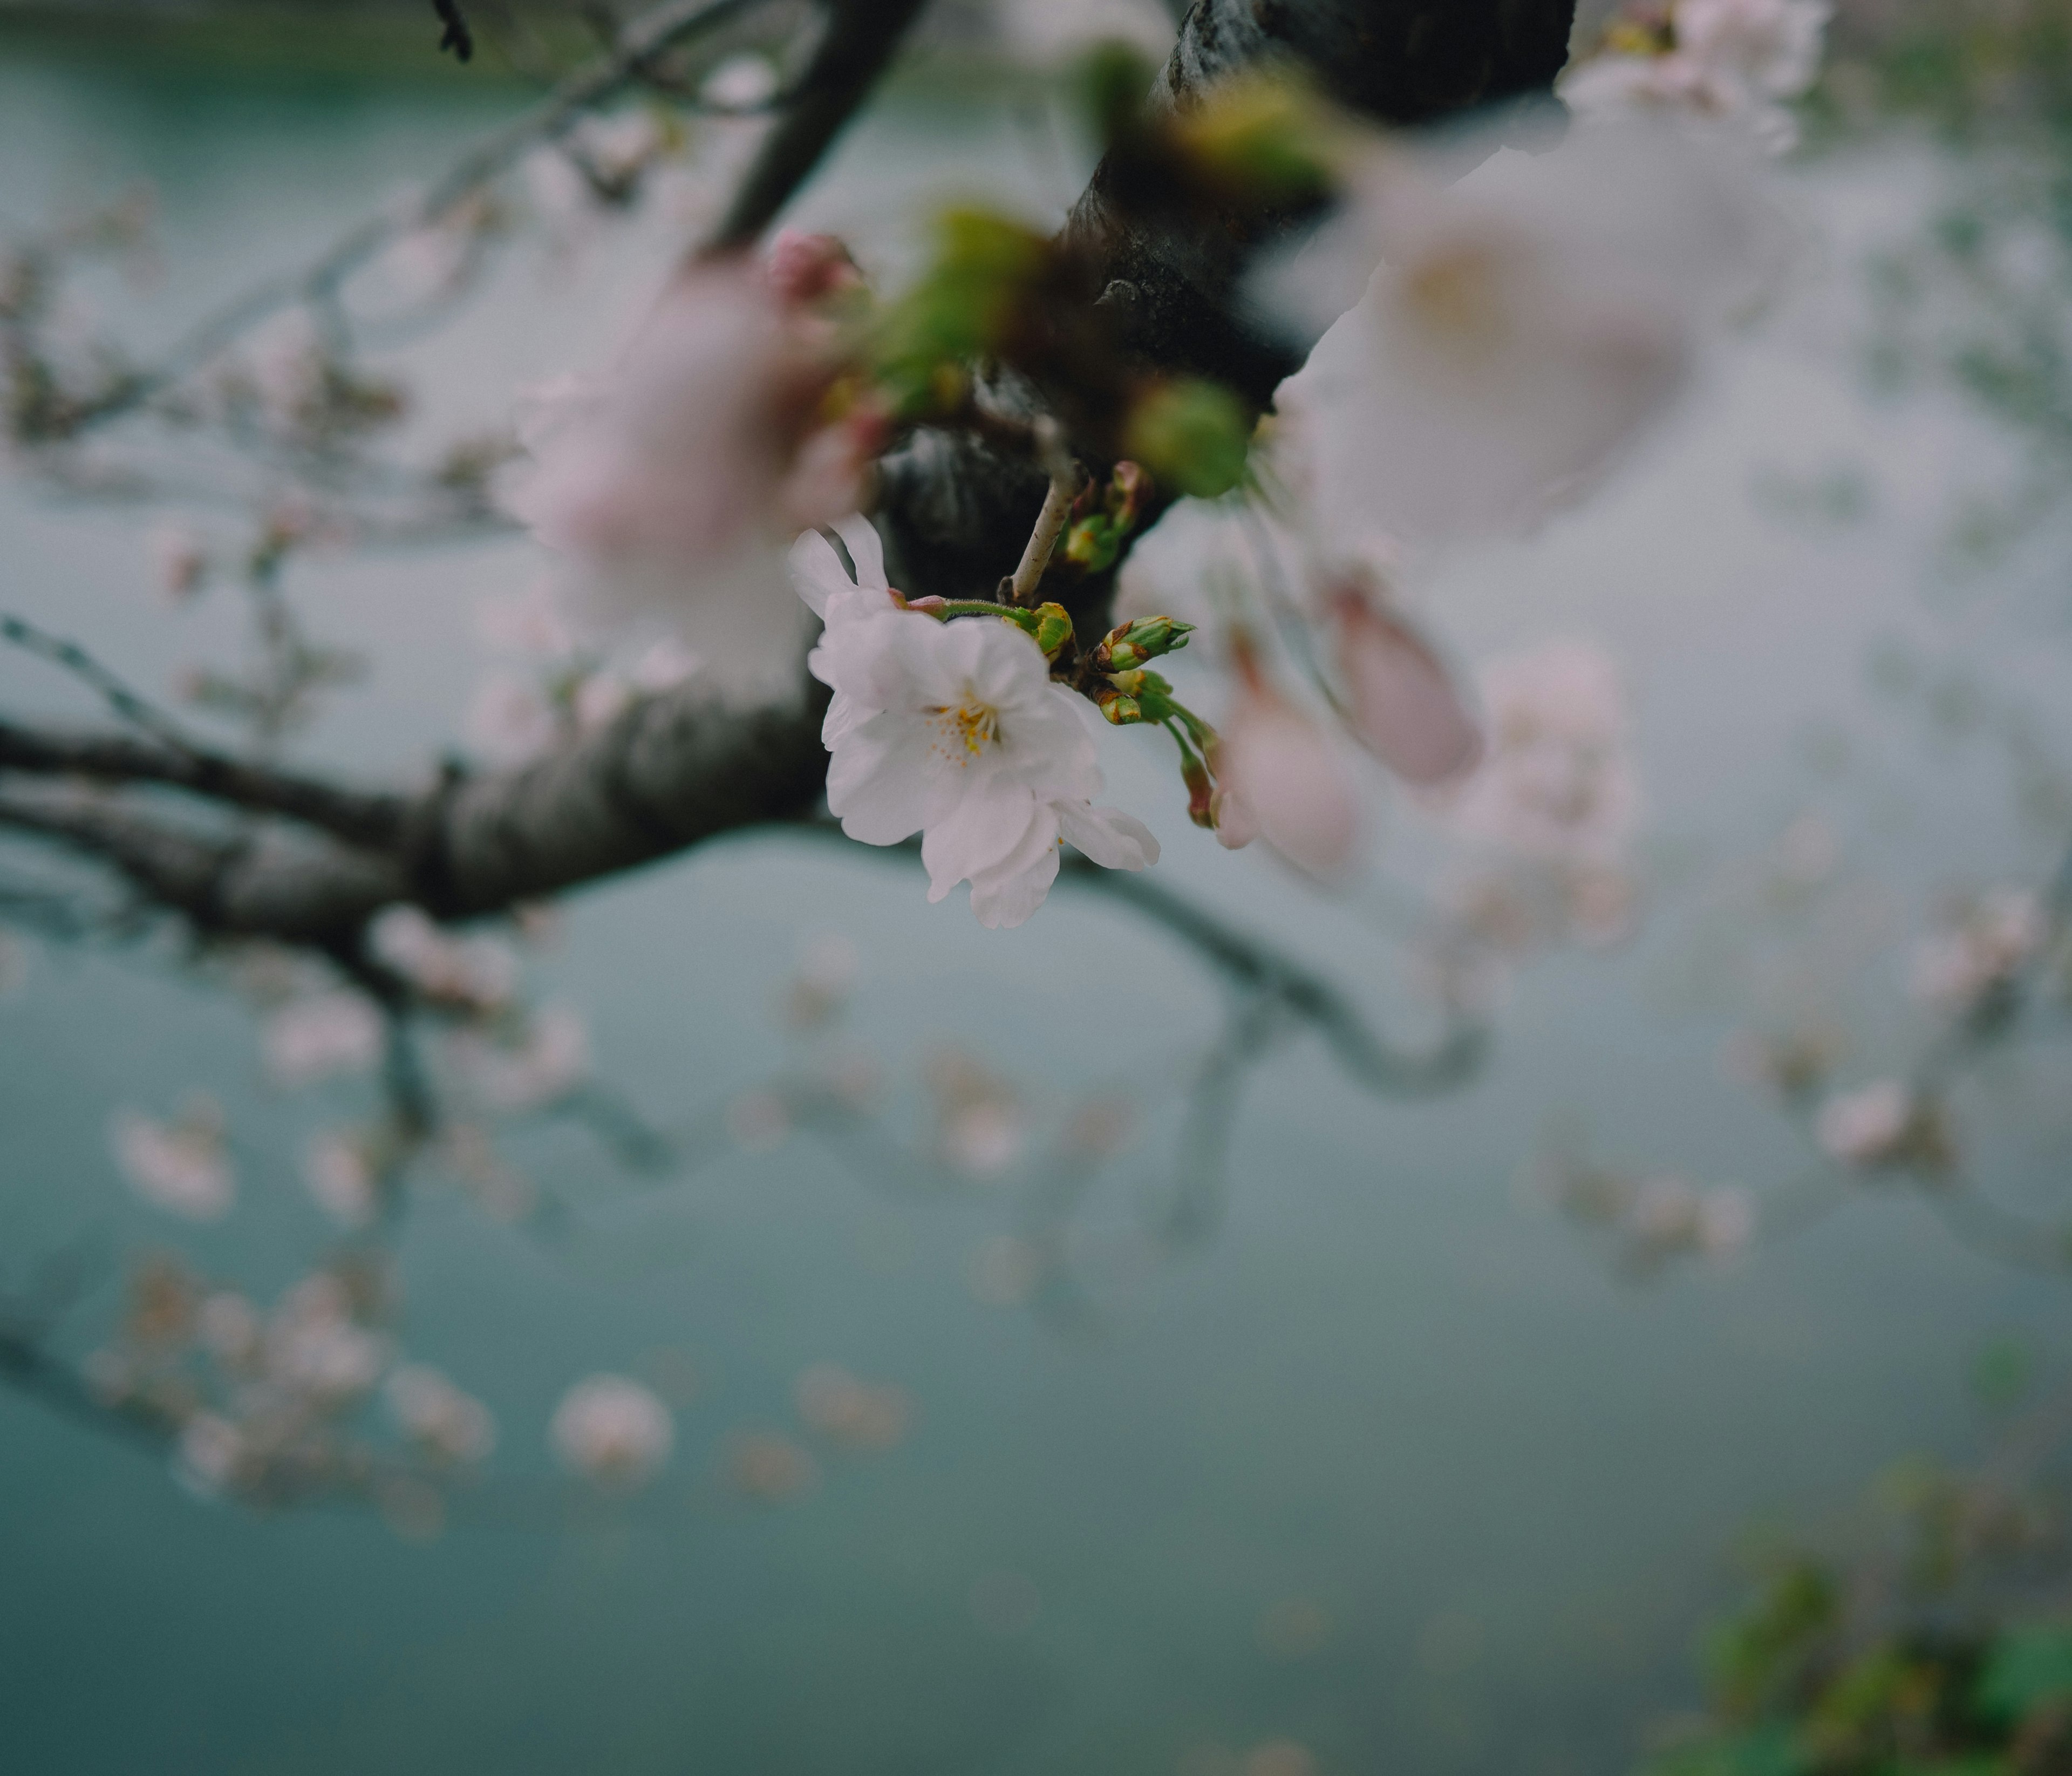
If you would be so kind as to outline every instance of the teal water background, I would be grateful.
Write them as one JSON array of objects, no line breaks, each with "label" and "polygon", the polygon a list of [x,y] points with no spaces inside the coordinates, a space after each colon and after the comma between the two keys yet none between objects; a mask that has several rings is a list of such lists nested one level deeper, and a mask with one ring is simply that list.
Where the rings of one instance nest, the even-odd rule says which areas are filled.
[{"label": "teal water background", "polygon": [[[1933,163],[1898,150],[1831,164],[1799,181],[1811,244],[1798,288],[1599,504],[1525,548],[1467,563],[1429,601],[1449,644],[1469,656],[1581,633],[1614,649],[1634,684],[1661,909],[1644,940],[1616,955],[1556,958],[1513,984],[1494,1065],[1467,1091],[1425,1106],[1377,1104],[1297,1044],[1252,1082],[1235,1129],[1231,1211],[1213,1248],[1133,1286],[1097,1337],[1071,1338],[973,1298],[972,1254],[1011,1220],[1001,1196],[921,1203],[878,1195],[805,1144],[727,1158],[660,1197],[627,1198],[576,1137],[529,1137],[526,1166],[588,1207],[583,1237],[553,1253],[440,1193],[414,1208],[402,1248],[409,1346],[491,1403],[520,1505],[458,1520],[429,1547],[350,1515],[259,1516],[188,1497],[158,1465],[0,1394],[0,1766],[43,1776],[587,1771],[927,1776],[1213,1770],[1205,1749],[1296,1740],[1325,1771],[1610,1776],[1652,1714],[1692,1697],[1697,1624],[1733,1587],[1727,1554],[1748,1524],[1833,1511],[1895,1457],[1975,1445],[1967,1367],[1990,1338],[2064,1348],[2064,1291],[1956,1248],[1914,1205],[1868,1202],[1737,1265],[1634,1287],[1515,1187],[1548,1116],[1581,1116],[1607,1151],[1714,1180],[1766,1184],[1801,1166],[1793,1143],[1716,1062],[1729,1019],[1696,992],[1691,882],[1815,807],[1905,895],[2048,868],[1983,749],[1927,745],[1866,689],[1872,644],[1897,632],[2047,708],[2064,681],[2063,609],[2035,561],[1958,601],[1925,568],[1955,491],[2009,459],[2004,443],[1946,402],[1869,405],[1854,371],[1860,246],[1917,216]],[[1212,1027],[1215,988],[1180,948],[1112,906],[1064,891],[1024,931],[987,934],[898,866],[783,838],[748,838],[581,896],[541,977],[589,1014],[603,1073],[658,1117],[713,1101],[783,1063],[772,1000],[805,938],[842,930],[865,958],[855,1022],[888,1058],[958,1042],[1067,1089],[1166,1079]],[[500,113],[405,90],[276,88],[23,60],[0,64],[0,194],[11,217],[144,174],[161,192],[167,266],[136,324],[158,326],[306,250]],[[0,1259],[11,1268],[88,1229],[134,1252],[179,1233],[125,1195],[102,1133],[117,1104],[167,1108],[202,1084],[229,1108],[246,1182],[238,1215],[183,1243],[211,1273],[267,1295],[326,1239],[292,1164],[323,1104],[267,1093],[245,1014],[159,959],[42,952],[0,1012]],[[474,673],[473,602],[530,576],[522,548],[310,567],[293,585],[323,629],[375,654],[380,671],[306,742],[367,772],[417,764],[446,738]],[[150,598],[140,514],[53,504],[10,484],[0,495],[0,602],[84,637],[147,684],[233,636],[228,608],[175,619]],[[1075,160],[1025,117],[938,86],[865,121],[801,211],[865,237],[923,190],[1007,183],[1034,209],[1070,194]],[[664,260],[660,224],[578,273],[526,271],[458,340],[413,353],[448,413],[596,351]],[[553,1482],[543,1427],[564,1386],[660,1346],[693,1352],[709,1384],[680,1416],[676,1483],[623,1511],[587,1506]],[[792,1378],[825,1359],[907,1388],[918,1420],[891,1453],[828,1462],[814,1494],[778,1510],[721,1505],[695,1486],[732,1429],[792,1423]],[[1157,811],[1170,878],[1285,937],[1388,1017],[1388,958],[1369,927],[1188,831],[1171,787],[1128,748],[1111,749],[1116,800]],[[1784,523],[1759,488],[1840,467],[1866,478],[1871,516],[1850,526]],[[1128,941],[1142,956],[1127,1013],[1091,1019],[1055,959]],[[2013,1193],[2045,1193],[2063,1167],[2048,1077],[1997,1173]],[[1332,1626],[1314,1653],[1276,1657],[1259,1624],[1288,1598],[1314,1600]],[[1004,1572],[1033,1585],[1034,1619],[1005,1634],[974,1617],[973,1585]],[[0,680],[14,705],[79,711],[66,689],[10,660]],[[1856,1077],[1902,1059],[1910,1031],[1887,1017],[1863,1034]],[[1809,772],[1808,733],[1850,736],[1848,769]]]}]

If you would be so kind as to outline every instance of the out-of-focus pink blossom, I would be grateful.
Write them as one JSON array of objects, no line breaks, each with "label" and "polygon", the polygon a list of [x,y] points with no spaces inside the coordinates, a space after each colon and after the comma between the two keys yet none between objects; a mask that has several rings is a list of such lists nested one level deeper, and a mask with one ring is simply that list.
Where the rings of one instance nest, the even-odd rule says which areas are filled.
[{"label": "out-of-focus pink blossom", "polygon": [[118,1165],[138,1194],[155,1207],[191,1219],[214,1221],[228,1211],[235,1196],[236,1178],[228,1149],[225,1124],[220,1110],[212,1100],[197,1097],[176,1121],[166,1124],[127,1109],[117,1114],[110,1126],[110,1141]]},{"label": "out-of-focus pink blossom", "polygon": [[1481,752],[1481,737],[1443,664],[1424,639],[1383,605],[1359,576],[1340,575],[1326,594],[1354,734],[1384,763],[1412,783],[1429,786],[1453,779],[1471,766]]},{"label": "out-of-focus pink blossom", "polygon": [[673,1443],[673,1420],[667,1406],[652,1390],[629,1377],[600,1373],[575,1384],[564,1396],[551,1419],[549,1437],[557,1454],[570,1469],[600,1486],[628,1491],[646,1482],[666,1462]]},{"label": "out-of-focus pink blossom", "polygon": [[332,1076],[366,1071],[380,1059],[384,1032],[380,1015],[375,1005],[360,993],[340,989],[290,1001],[267,1018],[261,1041],[267,1072],[278,1084],[292,1090]]},{"label": "out-of-focus pink blossom", "polygon": [[146,545],[152,561],[156,586],[168,602],[179,606],[190,602],[202,589],[209,576],[211,560],[206,541],[190,527],[176,522],[156,525],[147,536]]},{"label": "out-of-focus pink blossom", "polygon": [[664,626],[707,657],[727,686],[765,685],[795,668],[800,611],[785,594],[784,551],[800,531],[832,523],[856,508],[883,426],[874,409],[841,404],[837,387],[848,365],[841,334],[820,305],[857,273],[843,251],[827,237],[787,236],[770,265],[736,261],[704,266],[678,280],[609,375],[593,383],[565,383],[541,398],[520,429],[530,458],[505,479],[504,503],[573,569],[565,588],[595,626]]},{"label": "out-of-focus pink blossom", "polygon": [[1377,528],[1420,551],[1528,530],[1591,491],[1682,388],[1704,341],[1770,268],[1774,228],[1737,155],[1667,128],[1630,122],[1575,132],[1548,152],[1522,154],[1483,137],[1430,150],[1379,147],[1352,179],[1353,195],[1339,217],[1268,281],[1268,302],[1300,327],[1328,330],[1276,407],[1313,434],[1317,516],[1331,544],[1357,546]]},{"label": "out-of-focus pink blossom", "polygon": [[1235,849],[1256,832],[1298,868],[1326,878],[1343,874],[1356,856],[1361,824],[1359,795],[1347,769],[1322,727],[1276,691],[1248,653],[1240,649],[1239,692],[1235,710],[1223,729],[1213,764],[1219,791],[1215,814],[1219,838]]}]

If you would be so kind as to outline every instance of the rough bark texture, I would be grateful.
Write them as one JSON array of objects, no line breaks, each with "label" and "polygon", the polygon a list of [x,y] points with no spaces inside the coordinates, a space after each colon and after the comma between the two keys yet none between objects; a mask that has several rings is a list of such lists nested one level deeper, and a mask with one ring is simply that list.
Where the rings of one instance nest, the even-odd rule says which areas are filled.
[{"label": "rough bark texture", "polygon": [[[37,832],[117,867],[150,899],[184,914],[202,931],[350,949],[368,918],[386,903],[409,899],[446,919],[483,915],[671,854],[720,833],[807,815],[820,797],[824,772],[817,697],[746,713],[721,709],[687,690],[648,699],[603,730],[528,769],[480,778],[453,778],[413,797],[371,796],[109,737],[49,737],[0,727],[0,770],[34,787],[0,794],[0,823]],[[1346,104],[1392,124],[1420,123],[1547,89],[1564,58],[1574,0],[1198,0],[1157,87],[1156,103],[1182,106],[1230,72],[1269,57],[1296,57]],[[1247,265],[1301,219],[1270,216],[1183,237],[1119,202],[1104,166],[1067,223],[1095,268],[1087,298],[1117,309],[1126,347],[1149,367],[1214,375],[1261,404],[1291,364],[1284,349],[1244,330],[1230,299]],[[898,583],[911,594],[987,591],[1015,558],[1042,503],[1046,478],[1031,463],[969,437],[923,430],[883,465],[880,510]],[[826,47],[816,69],[837,100],[775,131],[736,208],[760,227],[832,138],[868,81],[829,65]],[[166,819],[162,807],[53,782],[61,775],[183,790],[269,820],[231,836]],[[827,39],[838,47],[859,19],[903,26],[913,0],[846,0]],[[986,397],[1001,411],[1029,413],[1038,398],[1031,388],[996,379]]]}]

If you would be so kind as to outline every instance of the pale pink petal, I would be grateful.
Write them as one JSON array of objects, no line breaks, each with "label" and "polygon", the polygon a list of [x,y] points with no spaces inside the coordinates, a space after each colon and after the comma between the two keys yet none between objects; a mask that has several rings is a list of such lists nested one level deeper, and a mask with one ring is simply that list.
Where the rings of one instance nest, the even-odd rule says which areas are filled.
[{"label": "pale pink petal", "polygon": [[1348,775],[1321,728],[1279,699],[1252,695],[1240,709],[1219,747],[1217,770],[1231,794],[1252,814],[1265,840],[1297,866],[1317,876],[1329,877],[1343,873],[1355,856],[1360,823],[1359,797]]},{"label": "pale pink petal", "polygon": [[1060,802],[1057,809],[1062,837],[1093,862],[1104,868],[1139,870],[1157,862],[1161,849],[1155,837],[1142,823],[1127,813],[1110,808],[1092,808],[1078,803]]},{"label": "pale pink petal", "polygon": [[1471,767],[1481,753],[1481,737],[1442,664],[1420,635],[1355,587],[1347,586],[1333,593],[1332,611],[1338,633],[1339,664],[1348,694],[1352,729],[1356,737],[1387,766],[1412,783],[1433,785],[1453,779]]}]

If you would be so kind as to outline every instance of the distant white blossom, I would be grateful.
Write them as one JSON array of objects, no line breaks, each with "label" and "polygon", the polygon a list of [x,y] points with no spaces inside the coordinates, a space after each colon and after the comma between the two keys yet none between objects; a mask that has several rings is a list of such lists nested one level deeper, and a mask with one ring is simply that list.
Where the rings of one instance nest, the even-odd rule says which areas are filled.
[{"label": "distant white blossom", "polygon": [[362,994],[343,989],[292,1000],[265,1018],[261,1037],[262,1054],[268,1074],[278,1084],[292,1089],[339,1075],[363,1072],[375,1065],[381,1054],[384,1028],[379,1009]]},{"label": "distant white blossom", "polygon": [[219,1363],[234,1368],[249,1364],[260,1350],[264,1322],[256,1309],[246,1297],[230,1291],[219,1291],[205,1297],[196,1312],[196,1325],[199,1342]]},{"label": "distant white blossom", "polygon": [[1486,663],[1480,675],[1488,738],[1482,761],[1444,806],[1460,831],[1548,862],[1608,861],[1620,854],[1638,818],[1639,794],[1624,693],[1615,664],[1599,649],[1585,643],[1564,641]]},{"label": "distant white blossom", "polygon": [[1916,997],[1946,1014],[1956,1015],[1970,1009],[1993,989],[2012,980],[2041,950],[2049,936],[2050,922],[2039,896],[2024,890],[2003,888],[1986,894],[1961,911],[1946,928],[1923,941],[1914,955],[1910,984]]},{"label": "distant white blossom", "polygon": [[348,1290],[334,1274],[319,1271],[290,1289],[269,1318],[265,1334],[265,1359],[268,1375],[282,1387],[322,1406],[333,1406],[357,1398],[372,1389],[388,1363],[388,1340],[357,1322]]},{"label": "distant white blossom", "polygon": [[580,1013],[569,1006],[549,1005],[532,1013],[514,1030],[456,1032],[451,1047],[458,1067],[479,1097],[493,1108],[513,1112],[535,1108],[561,1099],[582,1083],[590,1068],[588,1028]]},{"label": "distant white blossom", "polygon": [[554,1449],[568,1467],[595,1482],[617,1490],[632,1490],[651,1478],[667,1461],[673,1443],[673,1422],[667,1405],[650,1388],[625,1376],[600,1373],[574,1385],[562,1398],[551,1420],[549,1435]]},{"label": "distant white blossom", "polygon": [[496,1434],[494,1418],[487,1408],[434,1367],[413,1363],[398,1367],[389,1375],[383,1389],[389,1408],[402,1432],[434,1458],[442,1462],[462,1463],[480,1461],[493,1450]]},{"label": "distant white blossom", "polygon": [[369,1225],[376,1217],[380,1201],[376,1169],[364,1140],[348,1133],[328,1129],[313,1135],[304,1150],[302,1174],[312,1198],[327,1215],[343,1227],[353,1230]]},{"label": "distant white blossom", "polygon": [[189,602],[206,583],[212,562],[206,540],[188,525],[171,521],[155,525],[146,536],[146,545],[153,566],[154,583],[164,599],[176,606]]},{"label": "distant white blossom", "polygon": [[212,1412],[197,1412],[183,1422],[175,1447],[174,1472],[183,1486],[200,1498],[210,1498],[233,1490],[247,1455],[245,1441],[234,1421]]},{"label": "distant white blossom", "polygon": [[417,906],[399,903],[384,910],[368,927],[368,945],[372,956],[402,976],[426,998],[452,1007],[489,1011],[507,1005],[517,989],[519,960],[509,945],[487,935],[458,935],[444,929]]},{"label": "distant white blossom", "polygon": [[1916,1122],[1917,1108],[1910,1094],[1901,1083],[1886,1079],[1831,1098],[1821,1108],[1815,1124],[1815,1141],[1831,1158],[1854,1166],[1873,1167],[1893,1161],[1906,1152]]},{"label": "distant white blossom", "polygon": [[212,1101],[197,1099],[177,1121],[166,1124],[128,1109],[117,1113],[110,1124],[111,1145],[119,1166],[137,1194],[155,1207],[195,1221],[219,1219],[232,1206],[236,1186],[222,1114]]},{"label": "distant white blossom", "polygon": [[485,647],[495,652],[550,660],[574,652],[577,641],[553,597],[550,580],[543,577],[522,592],[495,594],[479,600],[474,610],[475,635]]}]

